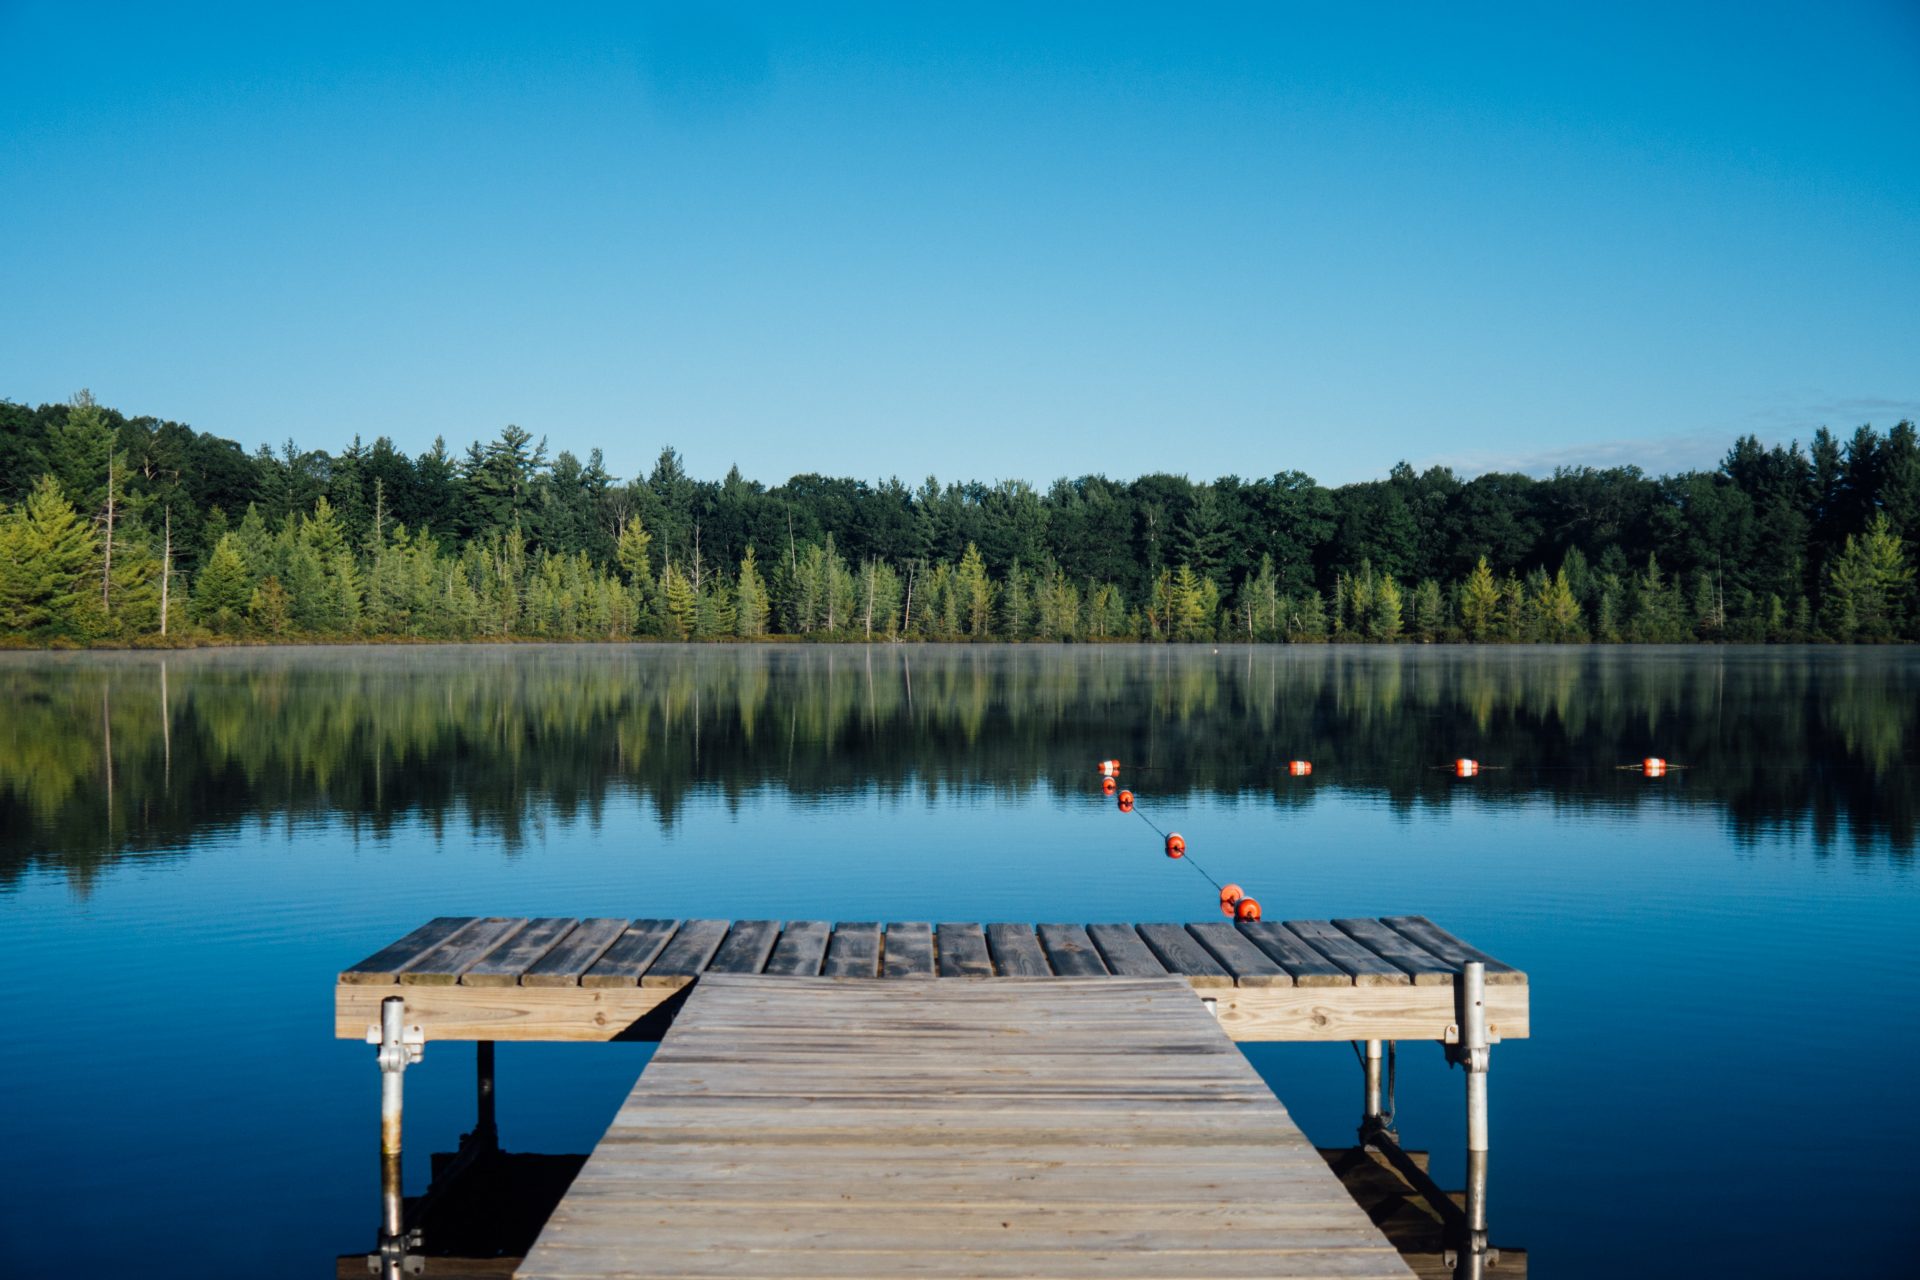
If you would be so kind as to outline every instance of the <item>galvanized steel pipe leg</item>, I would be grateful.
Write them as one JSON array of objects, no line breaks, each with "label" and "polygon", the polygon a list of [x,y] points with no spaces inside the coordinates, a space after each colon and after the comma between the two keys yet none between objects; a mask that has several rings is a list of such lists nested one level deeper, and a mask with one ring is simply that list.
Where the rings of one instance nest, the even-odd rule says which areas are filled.
[{"label": "galvanized steel pipe leg", "polygon": [[419,1029],[405,1024],[405,1003],[399,996],[382,1001],[381,1023],[376,1033],[370,1029],[369,1040],[377,1038],[377,1061],[381,1076],[381,1162],[382,1218],[379,1244],[383,1275],[400,1276],[408,1245],[403,1220],[402,1145],[403,1111],[403,1077],[406,1066],[420,1060],[422,1039]]},{"label": "galvanized steel pipe leg", "polygon": [[1465,1201],[1468,1235],[1460,1275],[1480,1276],[1487,1252],[1487,1171],[1489,1144],[1488,1099],[1488,1075],[1490,1063],[1490,1043],[1485,996],[1485,965],[1480,962],[1468,962],[1460,975],[1460,1059],[1466,1071],[1467,1136],[1467,1181]]},{"label": "galvanized steel pipe leg", "polygon": [[1391,1140],[1396,1136],[1387,1127],[1383,1106],[1382,1072],[1383,1042],[1379,1040],[1364,1041],[1363,1065],[1364,1069],[1364,1101],[1363,1118],[1357,1135],[1362,1148],[1376,1150],[1376,1140],[1383,1136]]}]

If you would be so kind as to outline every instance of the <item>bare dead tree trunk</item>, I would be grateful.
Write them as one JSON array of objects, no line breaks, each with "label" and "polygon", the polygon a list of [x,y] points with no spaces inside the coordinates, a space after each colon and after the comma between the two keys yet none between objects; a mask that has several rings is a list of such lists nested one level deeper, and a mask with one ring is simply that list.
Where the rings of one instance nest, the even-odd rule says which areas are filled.
[{"label": "bare dead tree trunk", "polygon": [[171,551],[171,537],[170,533],[171,515],[169,505],[165,514],[165,530],[163,546],[163,564],[161,598],[161,610],[159,634],[164,637],[168,634],[170,593]]},{"label": "bare dead tree trunk", "polygon": [[116,510],[116,497],[114,485],[114,458],[110,448],[106,518],[106,532],[103,577],[103,613],[110,615],[111,606],[110,593],[112,556]]}]

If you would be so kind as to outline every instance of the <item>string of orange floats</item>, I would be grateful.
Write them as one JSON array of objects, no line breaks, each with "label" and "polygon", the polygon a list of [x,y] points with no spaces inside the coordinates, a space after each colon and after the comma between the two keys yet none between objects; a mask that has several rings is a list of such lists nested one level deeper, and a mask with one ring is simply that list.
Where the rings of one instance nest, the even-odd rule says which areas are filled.
[{"label": "string of orange floats", "polygon": [[[1121,761],[1109,758],[1096,764],[1103,794],[1115,798],[1118,811],[1137,815],[1162,838],[1167,858],[1185,861],[1217,888],[1222,911],[1228,918],[1252,922],[1261,919],[1262,906],[1236,883],[1222,884],[1190,857],[1185,837],[1177,832],[1164,832],[1139,809],[1133,791],[1120,787]],[[1637,764],[1617,766],[1622,771],[1637,771],[1650,778],[1664,777],[1671,769],[1682,768],[1660,757],[1648,756]],[[1456,777],[1465,779],[1477,777],[1486,766],[1471,758],[1460,757],[1446,766]],[[1309,760],[1291,760],[1287,762],[1288,775],[1295,777],[1311,776],[1314,767]]]}]

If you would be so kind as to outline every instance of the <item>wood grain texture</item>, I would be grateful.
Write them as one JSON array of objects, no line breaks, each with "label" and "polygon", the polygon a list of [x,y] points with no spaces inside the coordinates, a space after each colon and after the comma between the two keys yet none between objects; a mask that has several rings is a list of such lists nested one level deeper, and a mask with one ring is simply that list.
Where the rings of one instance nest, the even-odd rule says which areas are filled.
[{"label": "wood grain texture", "polygon": [[991,923],[986,926],[987,943],[998,974],[1003,977],[1051,977],[1053,971],[1031,925],[1015,923]]},{"label": "wood grain texture", "polygon": [[981,925],[969,922],[944,922],[937,925],[935,933],[938,977],[988,978],[994,976],[993,964]]},{"label": "wood grain texture", "polygon": [[623,919],[589,918],[582,921],[557,944],[521,975],[520,985],[534,987],[568,987],[580,985],[583,976],[625,932],[628,923]]},{"label": "wood grain texture", "polygon": [[887,978],[933,978],[935,974],[932,929],[930,924],[923,922],[892,922],[887,925],[883,940],[883,954],[882,975]]},{"label": "wood grain texture", "polygon": [[1231,987],[1234,983],[1232,975],[1212,957],[1182,925],[1163,923],[1150,923],[1137,926],[1139,936],[1170,973],[1182,975],[1197,987]]},{"label": "wood grain texture", "polygon": [[1341,918],[1330,922],[1337,928],[1371,951],[1408,973],[1414,985],[1451,985],[1456,968],[1406,938],[1380,920],[1360,918]]},{"label": "wood grain texture", "polygon": [[529,1280],[605,1277],[927,1277],[931,1280],[1109,1277],[1224,1279],[1327,1276],[1404,1280],[1410,1273],[1180,977],[1067,979],[1044,982],[899,982],[712,975],[702,978],[614,1122],[516,1274]]},{"label": "wood grain texture", "polygon": [[878,977],[880,961],[880,925],[876,922],[842,922],[835,927],[829,942],[822,970],[823,975],[833,977]]},{"label": "wood grain texture", "polygon": [[1313,949],[1337,966],[1351,975],[1356,986],[1407,985],[1411,983],[1411,976],[1403,969],[1356,942],[1328,921],[1284,921],[1286,927]]},{"label": "wood grain texture", "polygon": [[818,921],[788,921],[763,971],[769,974],[788,976],[815,976],[820,972],[831,930],[829,923]]},{"label": "wood grain texture", "polygon": [[718,951],[728,932],[728,922],[723,920],[687,920],[677,931],[655,960],[640,977],[640,986],[684,987],[702,972]]},{"label": "wood grain texture", "polygon": [[605,987],[638,986],[640,978],[665,947],[681,925],[677,920],[639,919],[633,921],[621,935],[581,978],[581,986],[594,988]]},{"label": "wood grain texture", "polygon": [[569,918],[539,918],[528,921],[527,925],[488,953],[458,977],[462,985],[488,986],[511,986],[519,984],[522,974],[578,926],[579,921]]},{"label": "wood grain texture", "polygon": [[342,983],[380,985],[392,984],[406,967],[472,921],[472,917],[437,917],[341,973],[338,980]]},{"label": "wood grain texture", "polygon": [[1513,966],[1505,963],[1470,945],[1425,917],[1416,915],[1386,917],[1380,921],[1456,969],[1470,961],[1480,961],[1485,965],[1487,984],[1526,984],[1528,975]]},{"label": "wood grain texture", "polygon": [[473,920],[407,965],[399,974],[399,982],[408,985],[454,985],[471,968],[497,947],[523,930],[529,921],[522,918],[489,917]]},{"label": "wood grain texture", "polygon": [[1284,926],[1276,922],[1241,922],[1237,927],[1240,932],[1255,943],[1292,977],[1294,985],[1303,987],[1352,986],[1354,981],[1349,973],[1325,958]]},{"label": "wood grain texture", "polygon": [[1103,977],[1109,972],[1085,928],[1077,924],[1043,924],[1036,926],[1037,937],[1046,953],[1054,973],[1063,977]]},{"label": "wood grain texture", "polygon": [[1189,924],[1188,930],[1220,963],[1231,975],[1238,986],[1291,986],[1294,982],[1281,966],[1239,932],[1233,923],[1223,921]]},{"label": "wood grain texture", "polygon": [[1133,924],[1100,923],[1087,926],[1089,935],[1100,951],[1109,971],[1117,975],[1135,977],[1155,977],[1166,973],[1166,968],[1141,939]]},{"label": "wood grain texture", "polygon": [[769,920],[735,921],[728,930],[725,939],[706,966],[705,972],[744,974],[756,974],[762,971],[771,954],[780,933],[780,922]]}]

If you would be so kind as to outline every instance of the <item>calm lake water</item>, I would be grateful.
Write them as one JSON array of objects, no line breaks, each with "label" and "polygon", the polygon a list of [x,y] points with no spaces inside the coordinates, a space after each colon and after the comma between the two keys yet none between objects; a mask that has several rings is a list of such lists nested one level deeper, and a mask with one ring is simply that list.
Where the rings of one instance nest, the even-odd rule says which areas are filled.
[{"label": "calm lake water", "polygon": [[[1916,824],[1920,819],[1920,656],[1911,650],[470,647],[0,656],[0,960],[10,977],[0,1049],[0,1256],[16,1275],[327,1276],[337,1254],[369,1248],[377,1223],[377,1077],[371,1048],[330,1038],[333,974],[433,914],[1070,920],[1216,919],[1213,888],[1098,794],[1092,762],[1118,755],[1153,820],[1177,825],[1206,869],[1244,883],[1274,918],[1424,913],[1533,975],[1533,1038],[1493,1049],[1493,1241],[1528,1249],[1537,1276],[1895,1274],[1909,1269],[1919,1117],[1904,1096],[1920,1050]],[[646,1046],[501,1045],[501,1138],[512,1151],[587,1151],[647,1058]],[[1348,1046],[1251,1046],[1248,1054],[1316,1142],[1351,1144],[1360,1079]],[[433,1045],[407,1077],[409,1192],[471,1123],[473,1057],[467,1046]],[[1402,1053],[1398,1127],[1457,1186],[1463,1130],[1460,1078],[1430,1045]],[[1657,781],[1617,767],[1652,753],[1686,766]],[[1489,766],[1469,783],[1435,766],[1464,754]],[[1291,757],[1314,761],[1310,780],[1285,776]]]}]

